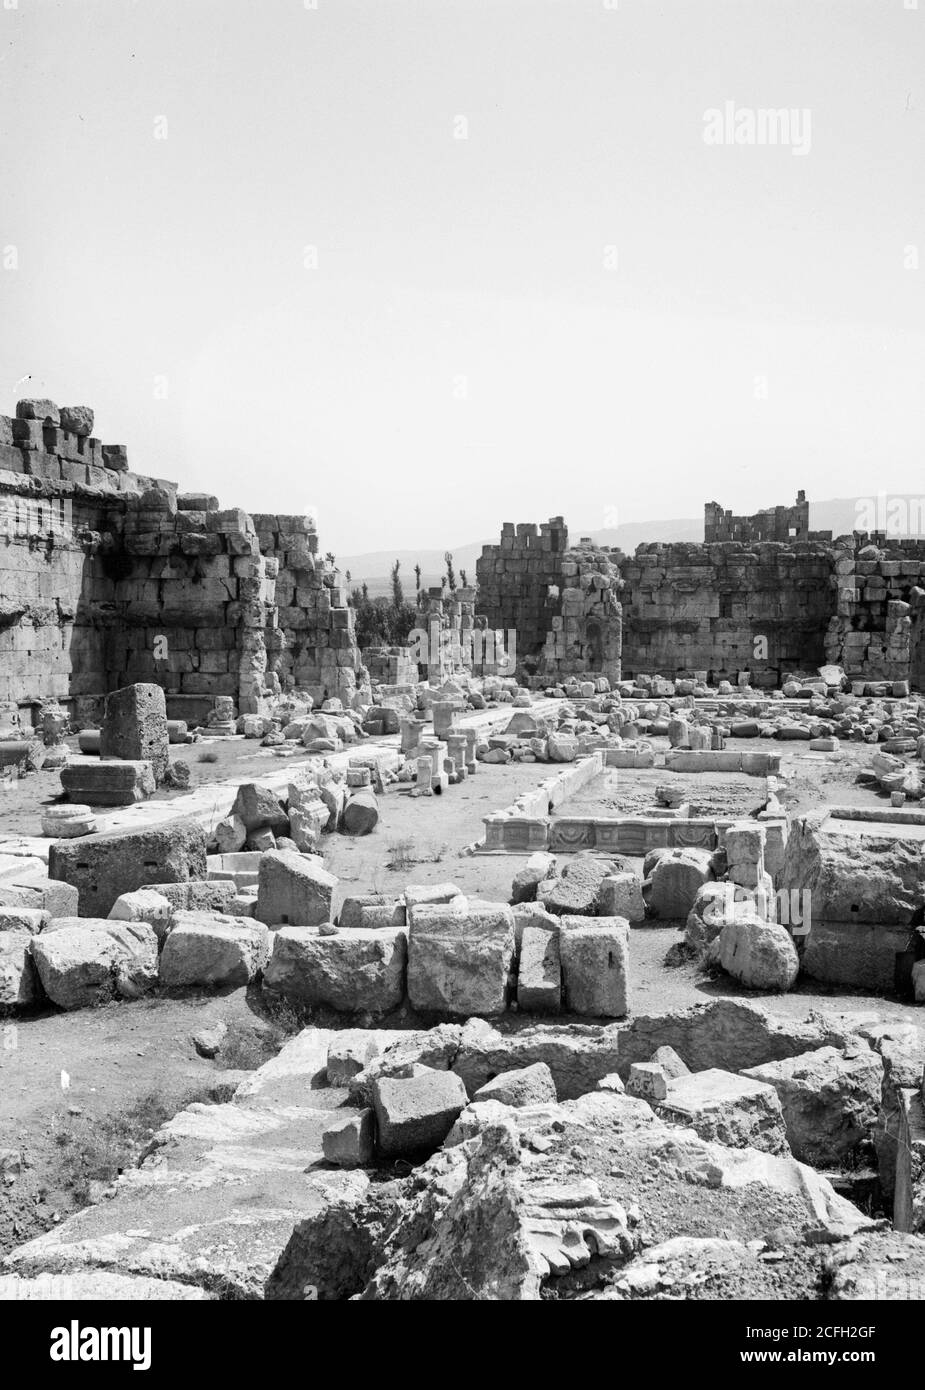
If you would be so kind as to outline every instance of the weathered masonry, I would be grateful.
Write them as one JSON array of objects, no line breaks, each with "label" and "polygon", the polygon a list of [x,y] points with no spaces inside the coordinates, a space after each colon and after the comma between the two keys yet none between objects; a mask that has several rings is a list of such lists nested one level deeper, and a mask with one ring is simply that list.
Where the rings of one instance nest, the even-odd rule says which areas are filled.
[{"label": "weathered masonry", "polygon": [[21,401],[15,418],[0,417],[0,718],[28,723],[41,701],[58,700],[81,722],[94,721],[107,691],[137,681],[154,681],[164,688],[172,717],[200,719],[219,695],[232,695],[241,713],[256,712],[265,696],[298,684],[320,699],[335,695],[349,703],[367,681],[353,634],[353,617],[337,570],[320,555],[312,521],[301,516],[249,515],[239,509],[222,509],[215,497],[178,493],[177,483],[130,473],[124,446],[104,446],[93,435],[93,412],[86,407],[60,408],[50,401]]},{"label": "weathered masonry", "polygon": [[840,664],[851,679],[925,682],[925,541],[893,539],[881,533],[856,533],[833,540],[830,532],[809,532],[806,496],[800,493],[795,508],[774,507],[750,517],[736,517],[712,502],[705,505],[706,543],[643,544],[632,557],[585,541],[572,548],[561,516],[541,526],[505,524],[499,546],[485,546],[478,563],[478,610],[492,626],[515,631],[519,671],[547,683],[570,674],[700,676],[734,680],[745,671],[754,685],[777,686],[792,672],[811,670],[826,662]]},{"label": "weathered masonry", "polygon": [[571,674],[598,672],[613,680],[620,679],[622,638],[621,578],[617,564],[623,554],[582,538],[577,546],[570,546],[567,529],[561,516],[541,525],[504,523],[499,546],[485,546],[477,562],[477,608],[490,628],[515,633],[518,669],[552,680]]},{"label": "weathered masonry", "polygon": [[790,507],[780,505],[760,511],[750,516],[737,516],[714,501],[705,503],[704,540],[707,544],[717,541],[741,541],[746,542],[765,541],[794,542],[812,539],[831,539],[831,532],[809,533],[809,506],[804,490],[799,490],[794,506]]}]

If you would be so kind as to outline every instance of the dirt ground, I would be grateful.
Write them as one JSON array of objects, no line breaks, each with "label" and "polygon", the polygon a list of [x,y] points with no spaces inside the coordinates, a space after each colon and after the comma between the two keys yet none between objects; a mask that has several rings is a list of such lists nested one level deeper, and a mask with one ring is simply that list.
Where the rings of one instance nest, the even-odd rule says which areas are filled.
[{"label": "dirt ground", "polygon": [[731,815],[746,818],[765,806],[768,794],[766,779],[738,773],[717,773],[705,778],[703,774],[674,772],[661,768],[635,770],[608,769],[571,799],[561,805],[555,814],[565,817],[597,815],[641,815],[658,806],[657,789],[667,788],[690,804],[693,816]]},{"label": "dirt ground", "polygon": [[50,1227],[78,1205],[59,1166],[61,1131],[121,1114],[144,1097],[155,1096],[173,1113],[192,1098],[205,1100],[222,1077],[217,1063],[199,1057],[190,1037],[198,1028],[219,1019],[245,1026],[260,1025],[259,1003],[242,988],[222,996],[204,995],[181,999],[154,997],[132,1002],[117,1001],[98,1008],[65,1013],[50,1008],[34,1017],[0,1020],[0,1148],[21,1151],[28,1166],[14,1181],[0,1181],[0,1254]]},{"label": "dirt ground", "polygon": [[484,835],[483,817],[514,802],[519,795],[538,786],[551,775],[546,764],[479,764],[477,773],[435,797],[414,797],[401,784],[392,784],[380,802],[382,819],[373,834],[360,838],[338,835],[324,838],[325,867],[340,878],[337,906],[344,896],[367,892],[399,895],[409,883],[432,884],[452,881],[466,894],[496,901],[509,901],[511,879],[525,859],[503,855],[469,855],[466,849]]}]

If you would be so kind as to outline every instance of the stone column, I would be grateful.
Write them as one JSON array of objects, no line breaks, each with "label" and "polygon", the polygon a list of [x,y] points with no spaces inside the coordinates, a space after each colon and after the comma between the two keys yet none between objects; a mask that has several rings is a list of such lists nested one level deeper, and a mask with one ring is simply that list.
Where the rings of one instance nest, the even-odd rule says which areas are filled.
[{"label": "stone column", "polygon": [[467,775],[467,740],[464,732],[447,734],[447,743],[449,755],[453,762],[456,776],[461,780]]}]

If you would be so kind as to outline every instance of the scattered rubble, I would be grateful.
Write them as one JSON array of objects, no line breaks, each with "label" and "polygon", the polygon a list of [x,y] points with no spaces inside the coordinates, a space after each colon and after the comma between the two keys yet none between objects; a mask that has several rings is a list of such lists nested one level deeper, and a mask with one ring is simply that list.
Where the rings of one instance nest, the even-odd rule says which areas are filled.
[{"label": "scattered rubble", "polygon": [[[7,1256],[0,1292],[83,1287],[205,1298],[431,1299],[906,1298],[925,1260],[925,1044],[914,1007],[925,1001],[925,703],[912,681],[925,601],[921,544],[809,533],[806,500],[743,519],[707,503],[704,545],[643,545],[633,557],[569,536],[561,516],[540,526],[507,524],[477,564],[478,585],[420,591],[416,610],[434,639],[423,661],[407,647],[359,648],[354,601],[307,518],[244,512],[129,471],[126,450],[96,440],[92,410],[31,400],[0,426],[0,493],[44,511],[0,551],[0,786],[54,777],[32,831],[0,842],[0,1012],[24,1028],[41,1011],[67,1012],[174,990],[209,996],[247,990],[248,1001],[336,1025],[305,1028],[221,1103],[189,1105],[155,1135],[138,1168],[123,1172],[110,1195]],[[412,871],[413,855],[388,860],[389,877],[345,872],[341,852],[379,846],[398,806],[438,820],[475,778],[516,782],[505,803],[485,798],[482,839],[450,847],[487,872]],[[774,1017],[758,1002],[814,983],[907,1004],[910,1022],[832,1013]],[[633,1013],[657,937],[673,973],[716,996],[690,1008]],[[19,579],[16,563],[65,501],[77,520],[40,563],[55,612]],[[810,771],[851,766],[856,794],[807,812],[794,787]],[[191,1054],[221,1060],[226,1024],[211,1016],[185,1034]],[[748,607],[768,613],[769,655],[755,658]],[[493,635],[512,630],[520,648],[513,665]],[[198,778],[196,756],[225,763],[215,778]]]}]

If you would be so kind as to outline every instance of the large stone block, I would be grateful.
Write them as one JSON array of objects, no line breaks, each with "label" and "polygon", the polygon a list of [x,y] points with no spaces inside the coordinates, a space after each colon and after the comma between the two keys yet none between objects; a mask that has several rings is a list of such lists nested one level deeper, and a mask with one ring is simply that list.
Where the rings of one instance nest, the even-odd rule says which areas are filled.
[{"label": "large stone block", "polygon": [[135,998],[154,987],[157,981],[157,940],[152,929],[145,924],[116,922],[98,919],[74,919],[74,925],[68,925],[66,918],[63,925],[32,939],[32,954],[45,993],[55,1004],[66,1010],[88,1007],[114,997]]},{"label": "large stone block", "polygon": [[57,427],[62,423],[59,408],[52,400],[45,398],[25,398],[17,402],[16,409],[16,418],[20,420],[34,420],[46,425]]},{"label": "large stone block", "polygon": [[787,992],[796,981],[801,964],[792,938],[785,927],[763,919],[748,908],[740,905],[732,918],[725,923],[714,946],[723,969],[748,988],[777,992]]},{"label": "large stone block", "polygon": [[326,872],[319,862],[290,851],[270,851],[263,854],[259,869],[256,919],[270,925],[314,926],[331,922],[333,896],[338,881],[336,877]]},{"label": "large stone block", "polygon": [[695,849],[673,849],[658,859],[644,887],[646,901],[650,914],[661,919],[686,919],[702,886],[715,877],[710,862],[711,855],[705,850]]},{"label": "large stone block", "polygon": [[554,932],[538,926],[526,926],[523,931],[521,940],[517,982],[517,1000],[519,1008],[530,1011],[557,1011],[561,1004],[561,969],[558,930]]},{"label": "large stone block", "polygon": [[80,916],[98,916],[108,914],[119,896],[145,886],[204,878],[206,873],[206,839],[202,826],[191,818],[182,818],[139,830],[132,829],[88,836],[78,840],[53,843],[49,850],[49,878],[71,884],[78,889]]},{"label": "large stone block", "polygon": [[117,806],[130,805],[150,797],[156,791],[156,781],[151,763],[147,760],[111,760],[88,763],[71,762],[62,768],[60,774],[62,788],[71,802],[85,802],[91,806]]},{"label": "large stone block", "polygon": [[169,762],[169,742],[165,696],[162,688],[152,683],[136,683],[112,692],[106,697],[100,743],[100,757],[150,761],[157,784],[163,781]]},{"label": "large stone block", "polygon": [[830,984],[876,991],[892,991],[902,988],[903,965],[908,962],[917,942],[917,931],[914,926],[853,921],[816,921],[815,916],[815,899],[812,900],[813,921],[805,943],[801,964],[803,972],[810,977]]},{"label": "large stone block", "polygon": [[386,1157],[430,1152],[442,1144],[467,1102],[466,1090],[460,1078],[453,1073],[422,1068],[418,1075],[406,1078],[382,1078],[373,1083],[372,1094],[378,1129],[377,1148]]},{"label": "large stone block", "polygon": [[0,1008],[11,1008],[27,1006],[37,1001],[41,996],[42,991],[31,953],[32,932],[20,930],[5,930],[0,933]]},{"label": "large stone block", "polygon": [[406,925],[406,908],[404,902],[394,899],[387,898],[380,894],[372,893],[361,895],[352,895],[345,898],[338,914],[337,924],[342,929],[354,929],[362,927],[401,926]]},{"label": "large stone block", "polygon": [[629,1012],[629,922],[619,917],[604,918],[571,917],[563,919],[559,940],[563,985],[563,1002],[566,1010],[583,1015],[605,1017],[623,1017]]},{"label": "large stone block", "polygon": [[784,1154],[788,1152],[782,1108],[774,1087],[759,1080],[718,1069],[710,1069],[669,1080],[665,1098],[657,1103],[656,1109],[662,1117],[691,1128],[703,1138],[736,1148],[748,1147],[769,1153]]},{"label": "large stone block", "polygon": [[791,826],[778,886],[788,890],[810,890],[813,923],[828,921],[885,924],[910,924],[925,905],[925,843],[920,839],[904,839],[898,834],[842,833],[823,823],[823,814],[795,820]]},{"label": "large stone block", "polygon": [[79,894],[76,888],[67,883],[52,881],[43,875],[24,875],[14,882],[6,881],[0,887],[0,906],[32,908],[47,912],[52,919],[77,916],[79,908]]},{"label": "large stone block", "polygon": [[51,920],[50,914],[38,908],[20,907],[0,907],[0,934],[12,932],[36,935],[48,926]]},{"label": "large stone block", "polygon": [[719,935],[728,917],[733,916],[736,907],[735,886],[727,881],[712,881],[704,884],[699,890],[686,920],[685,937],[686,944],[694,951],[701,952]]},{"label": "large stone block", "polygon": [[285,809],[278,795],[272,789],[257,783],[247,783],[240,785],[230,814],[232,818],[236,816],[242,821],[248,834],[260,829],[268,828],[274,832],[288,833],[288,820]]},{"label": "large stone block", "polygon": [[544,851],[539,851],[529,856],[525,864],[514,877],[512,885],[511,901],[513,905],[536,901],[537,886],[542,882],[554,877],[556,861],[552,855]]},{"label": "large stone block", "polygon": [[781,1102],[788,1142],[795,1157],[816,1167],[841,1167],[852,1160],[861,1142],[873,1134],[880,1106],[884,1066],[879,1055],[863,1043],[849,1046],[843,1050],[827,1047],[805,1054],[750,1069],[742,1074],[774,1087]]},{"label": "large stone block", "polygon": [[335,1114],[322,1134],[322,1150],[326,1161],[342,1168],[356,1168],[370,1163],[373,1159],[375,1134],[374,1115],[370,1108]]},{"label": "large stone block", "polygon": [[504,1105],[519,1108],[526,1106],[557,1102],[556,1086],[547,1063],[538,1062],[524,1068],[512,1070],[498,1075],[478,1089],[473,1098],[477,1103],[492,1100]]},{"label": "large stone block", "polygon": [[231,908],[239,892],[233,880],[195,880],[173,883],[159,883],[150,885],[151,889],[167,900],[173,911],[192,911],[209,912],[232,915]]},{"label": "large stone block", "polygon": [[163,940],[170,926],[174,911],[168,899],[153,889],[145,888],[121,895],[114,904],[108,915],[111,920],[132,921],[142,921],[152,927],[159,941]]},{"label": "large stone block", "polygon": [[563,863],[559,877],[542,882],[537,886],[536,899],[553,915],[591,915],[599,909],[602,887],[607,877],[614,873],[614,865],[605,860],[579,855]]},{"label": "large stone block", "polygon": [[508,984],[514,953],[514,923],[510,907],[504,904],[470,903],[465,911],[458,911],[451,905],[414,908],[409,938],[408,991],[412,1007],[427,1012],[487,1016],[503,1012],[506,1006]]},{"label": "large stone block", "polygon": [[61,406],[60,411],[60,418],[61,428],[81,438],[86,438],[92,435],[94,424],[94,412],[92,408],[85,406]]},{"label": "large stone block", "polygon": [[642,880],[631,871],[608,875],[602,882],[599,898],[601,915],[623,917],[632,924],[642,922],[645,918],[645,904],[642,892]]},{"label": "large stone block", "polygon": [[180,911],[175,914],[173,925],[166,939],[161,956],[159,971],[162,983],[172,987],[198,985],[231,987],[249,984],[268,962],[269,933],[265,925],[248,918]]},{"label": "large stone block", "polygon": [[345,1013],[385,1013],[399,1006],[404,998],[407,955],[407,932],[402,928],[369,929],[355,928],[323,936],[312,928],[286,927],[275,932],[272,955],[265,973],[264,983],[266,990],[312,1005],[323,1005]]}]

